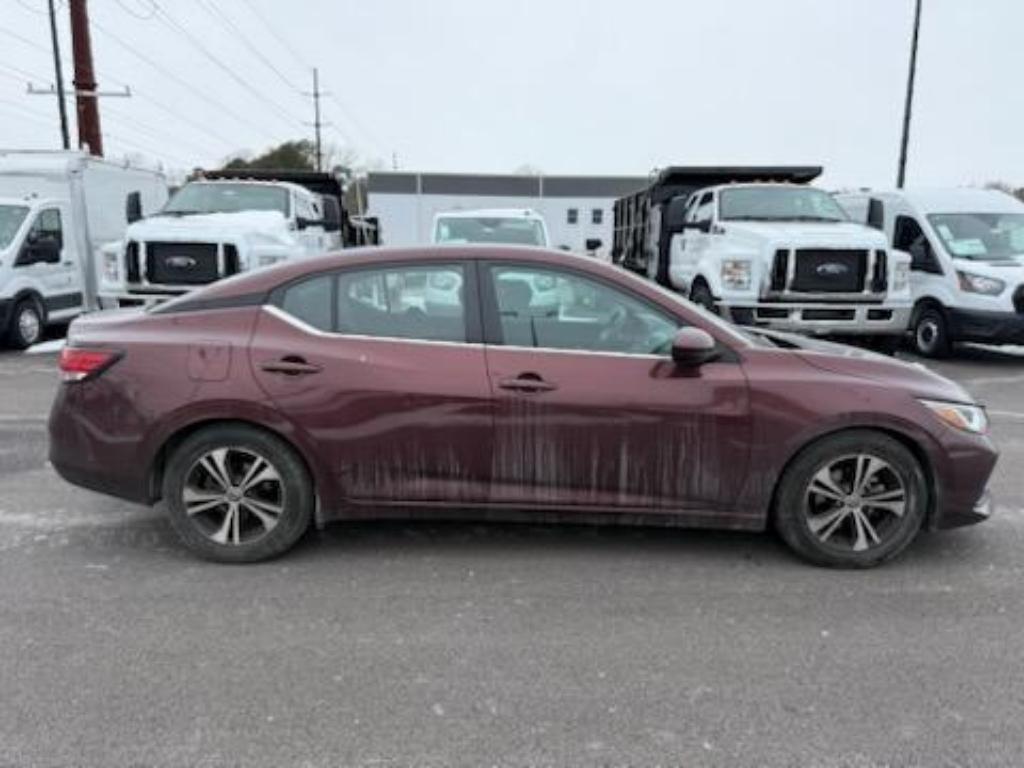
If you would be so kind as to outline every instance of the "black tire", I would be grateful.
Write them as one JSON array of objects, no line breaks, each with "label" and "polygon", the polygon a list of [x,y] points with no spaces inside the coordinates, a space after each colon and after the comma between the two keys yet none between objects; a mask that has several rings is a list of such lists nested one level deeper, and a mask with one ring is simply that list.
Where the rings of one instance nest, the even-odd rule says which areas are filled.
[{"label": "black tire", "polygon": [[[7,332],[7,343],[15,349],[25,349],[42,340],[45,330],[46,319],[44,310],[38,301],[33,298],[24,298],[17,303],[10,317]],[[29,330],[34,328],[34,332]]]},{"label": "black tire", "polygon": [[894,356],[902,346],[903,338],[898,335],[881,335],[877,336],[868,337],[865,344],[868,349],[877,353],[889,356]]},{"label": "black tire", "polygon": [[[804,560],[819,566],[839,568],[870,568],[896,557],[913,541],[925,521],[929,495],[925,474],[919,462],[906,446],[885,434],[870,430],[855,430],[824,438],[801,451],[784,472],[777,493],[773,519],[776,530],[791,549]],[[861,469],[860,456],[869,456],[885,466],[867,478],[879,482],[864,499],[842,475],[842,467]],[[845,494],[848,486],[856,495],[856,511],[846,504],[816,494],[822,473],[828,473],[828,479]],[[900,503],[881,499],[894,498],[903,491],[903,514],[867,503],[873,498],[890,507]],[[868,519],[867,529],[857,518]],[[858,545],[866,543],[867,547],[857,550]]]},{"label": "black tire", "polygon": [[[314,507],[314,493],[308,471],[295,450],[282,439],[261,430],[243,425],[223,424],[204,428],[187,438],[174,452],[167,463],[163,481],[163,493],[172,526],[187,547],[200,557],[222,563],[245,563],[267,560],[283,554],[299,540],[309,527]],[[228,478],[237,498],[196,512],[204,504],[197,486],[205,481],[210,499],[220,492],[215,476],[200,461],[221,450],[228,452],[221,463],[228,466]],[[247,455],[262,459],[269,464],[275,477],[253,485],[251,497],[247,492],[238,495],[248,468],[243,461]],[[238,519],[237,527],[229,523],[232,502]],[[272,506],[283,510],[276,517],[266,514]],[[225,541],[217,541],[217,531],[226,531]],[[268,517],[277,521],[270,528],[262,521]],[[256,496],[257,491],[266,493],[269,485],[272,495]],[[185,498],[186,492],[191,494],[189,502]],[[192,503],[192,515],[187,509]],[[235,535],[238,542],[229,541]]]},{"label": "black tire", "polygon": [[689,298],[692,302],[701,306],[713,313],[718,314],[718,312],[713,295],[709,287],[703,279],[699,278],[692,285]]},{"label": "black tire", "polygon": [[917,312],[912,328],[914,349],[919,354],[926,357],[938,359],[948,357],[952,350],[952,341],[950,336],[948,323],[944,312],[939,308],[933,305],[926,305]]}]

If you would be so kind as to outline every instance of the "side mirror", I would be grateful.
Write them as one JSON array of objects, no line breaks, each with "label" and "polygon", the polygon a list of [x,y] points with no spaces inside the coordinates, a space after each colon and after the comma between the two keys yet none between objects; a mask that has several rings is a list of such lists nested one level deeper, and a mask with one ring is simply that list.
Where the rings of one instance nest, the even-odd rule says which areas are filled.
[{"label": "side mirror", "polygon": [[587,251],[596,251],[602,247],[603,241],[599,238],[588,238],[585,242],[585,247]]},{"label": "side mirror", "polygon": [[696,367],[716,359],[719,355],[716,343],[713,337],[701,328],[687,327],[679,330],[674,337],[672,345],[672,358],[678,365]]},{"label": "side mirror", "polygon": [[16,263],[22,266],[38,263],[59,263],[61,256],[61,246],[55,238],[49,237],[39,237],[26,242]]},{"label": "side mirror", "polygon": [[321,220],[310,219],[302,217],[296,217],[296,227],[301,231],[313,226],[318,226],[322,224]]},{"label": "side mirror", "polygon": [[707,234],[711,228],[711,220],[704,220],[700,221],[685,222],[681,224],[681,229],[684,230],[690,229],[700,231]]},{"label": "side mirror", "polygon": [[141,197],[141,193],[137,191],[128,194],[126,198],[125,212],[127,224],[131,224],[142,219],[143,215]]},{"label": "side mirror", "polygon": [[323,209],[323,217],[322,224],[326,232],[334,232],[341,231],[343,218],[342,213],[341,206],[338,199],[324,194],[321,198]]}]

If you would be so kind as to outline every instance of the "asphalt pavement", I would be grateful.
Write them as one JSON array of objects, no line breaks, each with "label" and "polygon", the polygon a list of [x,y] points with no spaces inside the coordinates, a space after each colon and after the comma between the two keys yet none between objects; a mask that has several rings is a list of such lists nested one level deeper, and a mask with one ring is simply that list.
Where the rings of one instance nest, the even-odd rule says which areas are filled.
[{"label": "asphalt pavement", "polygon": [[179,546],[160,511],[119,502],[68,486],[46,464],[45,419],[56,384],[53,355],[0,355],[0,766],[643,766],[1013,766],[1024,762],[1024,357],[975,349],[960,359],[934,366],[988,403],[1002,457],[993,481],[998,513],[986,525],[922,536],[900,560],[870,572],[839,572],[812,568],[793,559],[773,535],[535,525],[366,523],[334,525],[274,563],[231,568],[196,561]]}]

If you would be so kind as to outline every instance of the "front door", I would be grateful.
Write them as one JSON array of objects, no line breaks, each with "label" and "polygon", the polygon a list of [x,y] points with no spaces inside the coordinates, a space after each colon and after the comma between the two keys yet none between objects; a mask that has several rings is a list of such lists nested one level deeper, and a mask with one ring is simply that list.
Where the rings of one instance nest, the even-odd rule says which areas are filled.
[{"label": "front door", "polygon": [[485,502],[491,458],[492,414],[475,294],[465,289],[472,264],[419,264],[352,267],[333,274],[316,275],[277,291],[259,321],[250,355],[254,376],[279,409],[307,434],[345,499],[378,503]]},{"label": "front door", "polygon": [[493,264],[484,271],[485,318],[488,371],[496,406],[491,501],[500,504],[664,511],[716,512],[729,509],[744,480],[748,458],[749,410],[746,381],[739,363],[727,359],[694,369],[679,368],[670,358],[671,341],[681,321],[642,297],[574,271],[522,264]]},{"label": "front door", "polygon": [[55,206],[44,207],[36,215],[15,265],[22,274],[38,287],[45,303],[48,316],[57,320],[80,312],[84,300],[81,269],[75,254],[75,238],[63,230],[67,212],[65,206]]}]

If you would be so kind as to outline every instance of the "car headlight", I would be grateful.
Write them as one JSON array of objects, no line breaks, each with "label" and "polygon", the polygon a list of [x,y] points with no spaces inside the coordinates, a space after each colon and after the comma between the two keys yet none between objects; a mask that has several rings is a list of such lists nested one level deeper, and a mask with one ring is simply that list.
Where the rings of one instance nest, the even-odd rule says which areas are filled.
[{"label": "car headlight", "polygon": [[988,295],[997,295],[1003,292],[1006,285],[1004,281],[967,272],[958,271],[959,285],[961,290],[967,292]]},{"label": "car headlight", "polygon": [[901,262],[894,265],[892,284],[892,290],[895,292],[905,291],[909,286],[910,264],[906,262]]},{"label": "car headlight", "polygon": [[941,421],[954,428],[962,431],[980,434],[986,432],[988,425],[987,414],[982,406],[939,401],[921,400],[920,402],[924,405]]},{"label": "car headlight", "polygon": [[724,261],[721,268],[721,277],[724,288],[739,290],[749,289],[751,282],[751,262],[748,260],[729,259]]},{"label": "car headlight", "polygon": [[111,283],[115,283],[120,281],[120,254],[117,252],[103,252],[103,281]]}]

